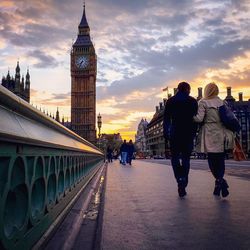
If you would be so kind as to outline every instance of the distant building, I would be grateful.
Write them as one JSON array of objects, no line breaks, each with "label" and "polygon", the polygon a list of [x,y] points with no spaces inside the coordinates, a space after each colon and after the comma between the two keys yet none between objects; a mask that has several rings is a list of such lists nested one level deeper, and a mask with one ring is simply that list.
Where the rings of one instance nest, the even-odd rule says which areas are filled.
[{"label": "distant building", "polygon": [[66,122],[64,117],[63,116],[61,124],[68,128],[69,129],[71,129],[71,122],[67,120]]},{"label": "distant building", "polygon": [[141,153],[145,155],[147,154],[146,134],[146,130],[148,125],[148,123],[146,119],[141,119],[141,120],[138,126],[136,135],[135,136],[135,145],[138,153]]},{"label": "distant building", "polygon": [[246,101],[243,101],[243,94],[241,91],[239,94],[239,99],[237,102],[235,99],[231,94],[231,87],[227,87],[227,95],[225,99],[234,112],[237,117],[239,121],[241,126],[240,137],[240,141],[242,145],[243,149],[248,156],[249,158],[250,156],[250,100]]},{"label": "distant building", "polygon": [[150,155],[152,156],[156,155],[165,156],[165,149],[166,151],[165,140],[163,134],[163,123],[164,109],[166,101],[164,98],[164,102],[160,102],[158,107],[157,105],[156,107],[156,111],[152,119],[148,124],[146,130],[146,139],[147,149]]},{"label": "distant building", "polygon": [[9,70],[7,74],[7,75],[2,78],[2,85],[9,90],[21,98],[28,102],[30,102],[30,79],[29,70],[27,70],[26,76],[24,81],[24,76],[21,77],[20,70],[19,62],[18,60],[15,72],[15,77],[11,76],[10,75]]}]

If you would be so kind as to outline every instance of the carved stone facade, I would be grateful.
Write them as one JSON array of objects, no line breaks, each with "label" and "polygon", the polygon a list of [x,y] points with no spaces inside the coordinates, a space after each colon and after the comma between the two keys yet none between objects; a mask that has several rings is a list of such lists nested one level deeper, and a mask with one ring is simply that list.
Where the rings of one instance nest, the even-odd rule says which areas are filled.
[{"label": "carved stone facade", "polygon": [[135,143],[136,149],[138,153],[142,153],[144,155],[148,154],[147,153],[146,135],[146,130],[148,123],[146,120],[147,119],[141,119],[141,120],[138,126],[137,132],[135,136]]}]

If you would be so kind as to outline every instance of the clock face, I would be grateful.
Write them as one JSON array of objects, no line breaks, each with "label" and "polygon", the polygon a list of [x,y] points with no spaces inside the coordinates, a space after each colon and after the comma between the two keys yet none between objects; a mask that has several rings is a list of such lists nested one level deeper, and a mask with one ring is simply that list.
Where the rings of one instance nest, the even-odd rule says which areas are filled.
[{"label": "clock face", "polygon": [[76,66],[81,69],[83,69],[87,67],[88,65],[88,63],[89,61],[87,56],[81,55],[83,56],[78,56],[75,61]]}]

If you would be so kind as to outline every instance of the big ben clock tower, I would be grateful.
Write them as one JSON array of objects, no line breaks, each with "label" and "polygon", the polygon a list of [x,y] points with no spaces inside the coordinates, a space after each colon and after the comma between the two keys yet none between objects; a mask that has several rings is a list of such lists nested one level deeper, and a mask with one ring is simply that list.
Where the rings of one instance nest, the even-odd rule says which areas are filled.
[{"label": "big ben clock tower", "polygon": [[95,50],[90,37],[90,29],[86,18],[85,9],[85,5],[84,5],[82,18],[78,27],[78,35],[76,40],[72,47],[71,54],[71,126],[72,130],[82,137],[91,142],[94,143],[96,142],[96,85],[97,59]]}]

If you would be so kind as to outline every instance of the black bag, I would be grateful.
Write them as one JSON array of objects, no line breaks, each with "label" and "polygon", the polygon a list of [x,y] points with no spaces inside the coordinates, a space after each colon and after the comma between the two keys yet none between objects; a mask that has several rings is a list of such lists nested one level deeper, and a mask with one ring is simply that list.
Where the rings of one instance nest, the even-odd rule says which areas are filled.
[{"label": "black bag", "polygon": [[219,112],[219,115],[222,123],[225,127],[233,132],[239,132],[241,128],[240,125],[240,124],[237,118],[231,109],[225,104],[218,108]]}]

